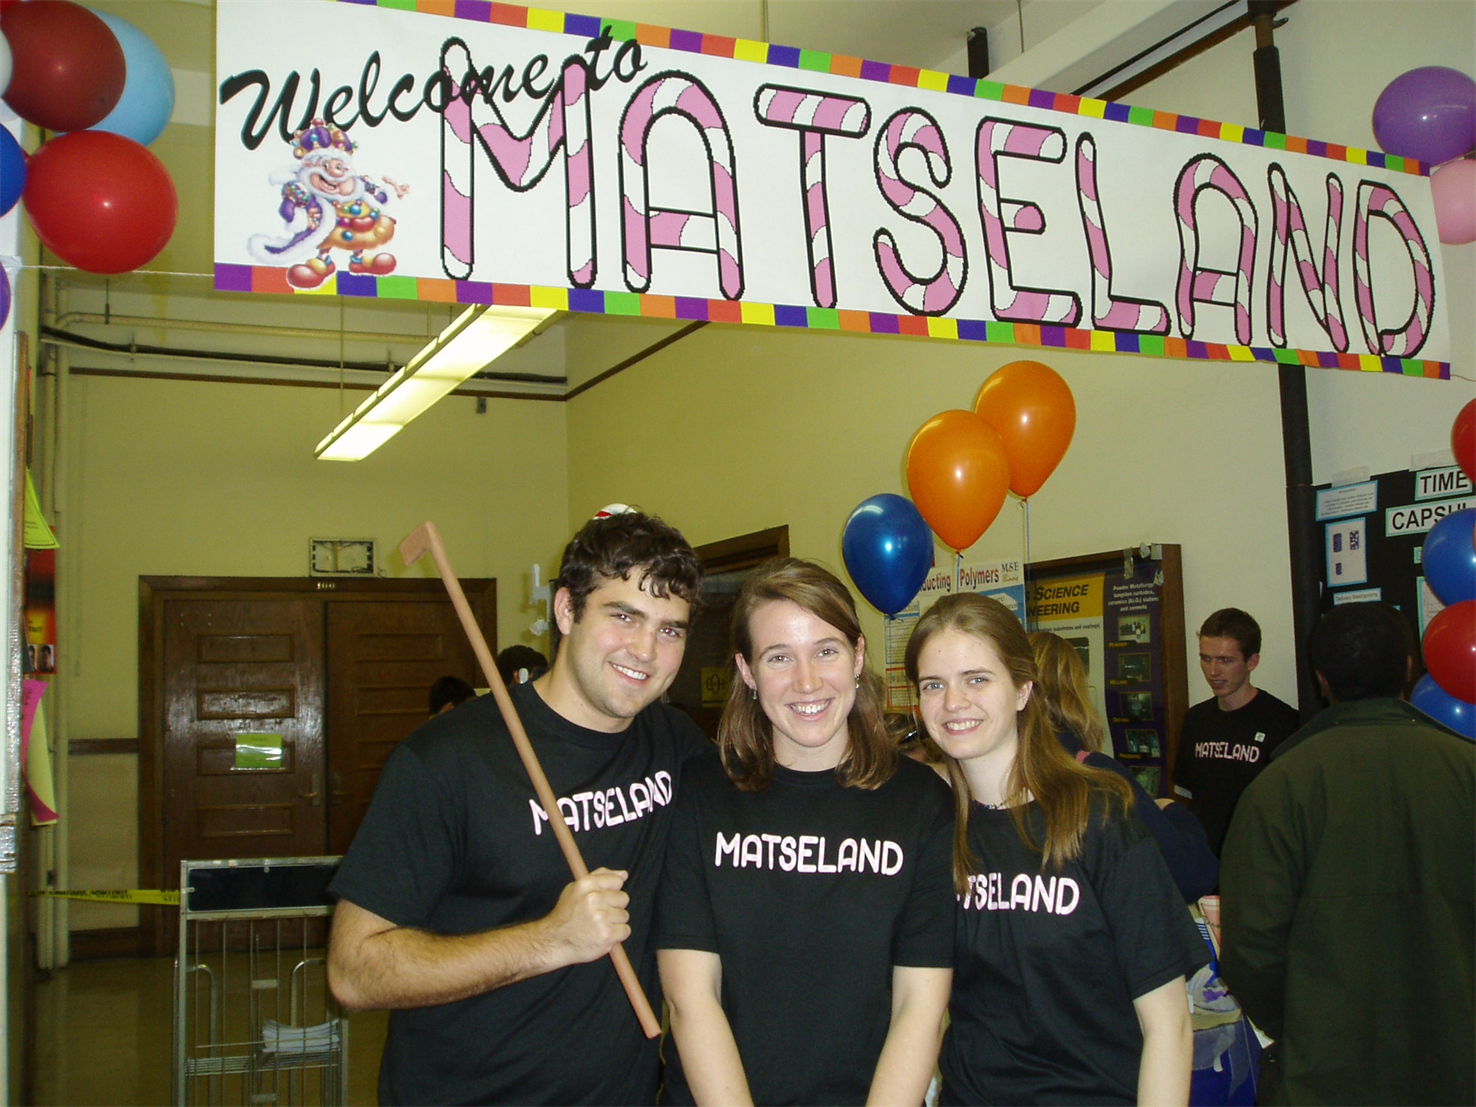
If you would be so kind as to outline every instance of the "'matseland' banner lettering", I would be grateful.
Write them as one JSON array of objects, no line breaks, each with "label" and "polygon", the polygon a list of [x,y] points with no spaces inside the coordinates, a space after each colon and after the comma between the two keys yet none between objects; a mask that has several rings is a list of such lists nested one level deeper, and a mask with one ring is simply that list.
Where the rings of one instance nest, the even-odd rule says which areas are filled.
[{"label": "'matseland' banner lettering", "polygon": [[1119,105],[754,43],[467,0],[420,0],[421,11],[326,0],[218,0],[215,256],[217,289],[546,305],[570,310],[895,333],[1178,356],[1285,361],[1445,377],[1449,352],[1431,189],[1419,166],[1397,158]]}]

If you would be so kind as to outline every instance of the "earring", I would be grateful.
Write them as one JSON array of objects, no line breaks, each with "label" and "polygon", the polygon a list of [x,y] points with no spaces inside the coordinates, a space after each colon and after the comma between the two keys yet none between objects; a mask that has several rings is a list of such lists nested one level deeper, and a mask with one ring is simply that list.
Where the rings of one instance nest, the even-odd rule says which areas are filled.
[{"label": "earring", "polygon": [[757,700],[757,692],[756,687],[750,687],[751,698],[755,703]]},{"label": "earring", "polygon": [[860,685],[859,674],[855,679],[855,688],[859,691]]}]

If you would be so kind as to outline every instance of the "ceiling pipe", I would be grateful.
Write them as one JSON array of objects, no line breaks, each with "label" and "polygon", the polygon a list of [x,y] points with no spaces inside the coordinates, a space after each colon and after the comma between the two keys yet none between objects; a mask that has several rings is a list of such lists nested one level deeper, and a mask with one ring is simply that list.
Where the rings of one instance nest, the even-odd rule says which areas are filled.
[{"label": "ceiling pipe", "polygon": [[[197,320],[121,315],[114,313],[70,312],[56,321],[56,327],[63,331],[76,324],[134,327],[140,329],[169,330],[189,330],[263,337],[301,338],[337,341],[340,337],[339,331],[316,328],[290,327]],[[354,342],[391,343],[421,346],[432,336],[389,332],[343,332],[342,339]]]},{"label": "ceiling pipe", "polygon": [[[143,357],[166,360],[211,361],[270,366],[297,367],[335,371],[339,369],[376,374],[382,378],[392,372],[394,367],[383,362],[343,361],[292,356],[265,355],[237,352],[183,349],[148,345],[111,343],[78,335],[50,326],[42,326],[41,335],[44,342],[52,345],[131,357]],[[567,377],[524,373],[500,373],[484,370],[471,379],[557,387],[567,386]]]}]

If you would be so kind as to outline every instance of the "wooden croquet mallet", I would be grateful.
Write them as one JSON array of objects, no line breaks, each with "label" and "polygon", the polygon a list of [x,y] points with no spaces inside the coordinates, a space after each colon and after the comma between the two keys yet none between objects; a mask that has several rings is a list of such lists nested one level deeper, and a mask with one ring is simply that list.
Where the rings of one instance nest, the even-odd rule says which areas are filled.
[{"label": "wooden croquet mallet", "polygon": [[[406,566],[412,564],[427,552],[431,554],[455,610],[468,638],[538,798],[549,818],[548,822],[576,881],[590,874],[572,833],[562,816],[555,796],[497,669],[493,657],[449,562],[439,533],[432,522],[425,522],[400,543],[399,552]],[[622,945],[618,943],[608,953],[645,1034],[649,1038],[660,1036],[660,1026]]]}]

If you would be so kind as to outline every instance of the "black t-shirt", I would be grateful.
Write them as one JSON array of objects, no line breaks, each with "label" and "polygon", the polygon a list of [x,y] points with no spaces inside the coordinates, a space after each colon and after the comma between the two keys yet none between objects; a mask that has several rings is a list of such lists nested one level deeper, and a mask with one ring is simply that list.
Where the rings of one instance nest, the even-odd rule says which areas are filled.
[{"label": "black t-shirt", "polygon": [[[864,1104],[889,1026],[892,966],[947,968],[952,965],[954,900],[951,881],[952,797],[936,773],[904,757],[889,781],[873,791],[840,786],[833,771],[800,772],[777,767],[767,790],[745,794],[733,786],[714,753],[688,764],[676,810],[658,908],[657,947],[717,952],[722,959],[722,1004],[735,1038],[755,1104]],[[673,1041],[667,1048],[666,1101],[692,1103]]]},{"label": "black t-shirt", "polygon": [[1274,748],[1301,726],[1297,711],[1267,691],[1258,689],[1256,694],[1244,707],[1223,712],[1214,698],[1190,707],[1182,729],[1174,772],[1174,785],[1191,793],[1194,812],[1203,826],[1215,856],[1219,855],[1235,807],[1243,791],[1266,765]]},{"label": "black t-shirt", "polygon": [[[398,925],[443,934],[474,933],[545,916],[572,877],[492,697],[487,695],[431,720],[402,742],[388,758],[368,811],[331,887],[332,893]],[[608,957],[550,972],[457,1002],[391,1013],[378,1091],[382,1103],[650,1104],[657,1090],[658,1043],[646,1041]],[[661,870],[681,764],[709,744],[686,715],[659,704],[644,709],[625,731],[611,734],[578,728],[549,709],[531,684],[512,688],[514,702],[587,865],[628,871],[632,936],[624,945],[654,1007],[662,1005],[650,936],[656,885]]]},{"label": "black t-shirt", "polygon": [[[1209,961],[1210,951],[1194,926],[1155,843],[1133,813],[1103,818],[1103,801],[1097,797],[1080,858],[1042,874],[1040,854],[1023,843],[1008,811],[971,805],[968,839],[977,870],[966,896],[959,897],[957,947],[949,1026],[941,1059],[943,1104],[1135,1103],[1142,1037],[1132,1001]],[[1034,803],[1028,812],[1038,837],[1044,837],[1044,816]]]}]

